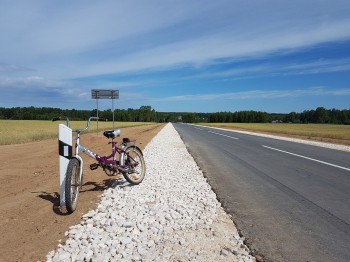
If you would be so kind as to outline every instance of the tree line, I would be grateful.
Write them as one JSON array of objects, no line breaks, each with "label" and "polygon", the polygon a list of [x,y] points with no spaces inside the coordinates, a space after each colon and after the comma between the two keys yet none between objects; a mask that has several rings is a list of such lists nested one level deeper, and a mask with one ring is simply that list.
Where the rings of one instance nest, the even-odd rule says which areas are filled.
[{"label": "tree line", "polygon": [[350,125],[350,110],[325,109],[324,107],[319,107],[315,110],[308,110],[304,111],[301,113],[292,112],[288,114],[285,118],[285,122],[299,123],[303,123],[305,124],[310,123],[333,124],[341,124]]},{"label": "tree line", "polygon": [[273,114],[264,112],[254,111],[225,112],[212,113],[208,115],[207,122],[218,123],[265,123],[272,122],[297,123],[308,124],[306,123],[329,124],[339,124],[350,125],[350,110],[327,109],[323,107],[319,107],[314,110],[305,110],[301,113],[293,112],[286,114]]},{"label": "tree line", "polygon": [[[113,118],[113,113],[111,109],[105,110],[100,110],[97,112],[97,109],[91,110],[87,110],[65,109],[44,107],[40,108],[36,107],[26,107],[4,108],[0,108],[0,119],[25,120],[50,120],[55,117],[62,116],[68,116],[70,120],[87,120],[91,116],[97,116],[97,114],[101,118],[108,119],[110,122]],[[142,106],[138,109],[134,109],[130,108],[126,110],[124,109],[118,109],[114,111],[114,115],[115,121],[136,122],[161,122],[163,116],[157,112],[149,106]]]},{"label": "tree line", "polygon": [[[115,121],[136,122],[179,122],[194,123],[199,122],[222,123],[264,123],[275,122],[298,123],[315,123],[338,124],[350,125],[350,110],[327,109],[320,107],[314,110],[306,110],[300,113],[296,112],[292,112],[288,114],[273,114],[265,112],[255,111],[219,112],[211,113],[157,112],[150,106],[142,106],[138,109],[115,109],[114,116]],[[97,115],[97,110],[86,110],[66,109],[42,107],[43,108],[33,107],[26,107],[4,108],[0,108],[0,119],[27,120],[50,120],[55,117],[60,116],[67,116],[72,120],[87,120],[88,117]],[[98,117],[111,121],[113,117],[112,109],[104,110],[98,112]]]}]

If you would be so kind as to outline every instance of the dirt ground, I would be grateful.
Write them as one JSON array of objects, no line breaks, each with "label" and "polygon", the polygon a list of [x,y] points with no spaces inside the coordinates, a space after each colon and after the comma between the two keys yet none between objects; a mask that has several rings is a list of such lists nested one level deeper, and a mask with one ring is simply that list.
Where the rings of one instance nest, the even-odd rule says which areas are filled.
[{"label": "dirt ground", "polygon": [[[58,138],[44,141],[21,144],[0,146],[0,157],[1,161],[0,172],[0,182],[1,186],[0,197],[0,261],[45,261],[48,252],[55,249],[59,243],[63,243],[66,239],[64,233],[73,225],[80,223],[81,215],[92,209],[95,209],[99,199],[98,196],[117,178],[107,176],[101,168],[91,172],[89,165],[95,161],[84,155],[84,185],[79,197],[77,210],[72,214],[68,215],[59,208],[59,171]],[[147,144],[161,129],[163,124],[127,128],[121,129],[121,137],[129,137],[131,140],[136,139],[136,143],[142,150]],[[111,151],[108,139],[100,133],[97,137],[96,133],[83,135],[80,142],[85,146],[102,155],[108,155]],[[122,140],[118,137],[117,142]]]}]

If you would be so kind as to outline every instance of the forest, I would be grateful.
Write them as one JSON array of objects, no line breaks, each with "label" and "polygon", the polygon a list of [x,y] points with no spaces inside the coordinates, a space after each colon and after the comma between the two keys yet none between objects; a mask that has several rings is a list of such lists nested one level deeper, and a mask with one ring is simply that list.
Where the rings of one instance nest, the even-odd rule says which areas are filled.
[{"label": "forest", "polygon": [[[196,123],[200,122],[219,123],[267,123],[272,122],[277,123],[281,122],[288,123],[296,123],[305,124],[309,123],[332,124],[341,124],[350,125],[350,109],[343,110],[333,109],[327,109],[323,107],[319,107],[314,110],[305,110],[302,112],[291,112],[287,114],[280,114],[255,111],[220,112],[210,113],[174,112],[158,112],[150,106],[142,106],[138,109],[115,109],[114,116],[115,121],[138,122],[175,122]],[[67,116],[72,120],[86,120],[91,116],[97,116],[97,110],[88,110],[66,109],[43,107],[20,107],[8,108],[0,107],[0,119],[27,120],[50,120],[55,117],[60,116]],[[113,118],[113,111],[109,109],[98,112],[98,116],[111,121]]]}]

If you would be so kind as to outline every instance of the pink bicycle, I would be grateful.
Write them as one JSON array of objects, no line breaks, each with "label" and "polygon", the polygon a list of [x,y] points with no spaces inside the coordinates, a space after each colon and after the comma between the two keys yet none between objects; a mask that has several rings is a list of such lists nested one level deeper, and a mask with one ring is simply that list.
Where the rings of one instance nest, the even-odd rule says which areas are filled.
[{"label": "pink bicycle", "polygon": [[[146,170],[145,163],[142,151],[128,138],[123,138],[122,143],[119,145],[113,140],[120,135],[120,129],[118,128],[114,130],[104,131],[104,136],[111,140],[110,142],[112,149],[112,153],[108,156],[101,156],[80,144],[80,133],[89,129],[91,120],[100,120],[96,117],[90,117],[87,122],[86,128],[73,130],[72,131],[77,133],[75,140],[75,154],[69,161],[66,173],[65,186],[65,200],[67,212],[72,213],[76,210],[79,191],[83,183],[83,160],[79,154],[81,152],[98,161],[90,165],[90,170],[95,170],[100,167],[101,167],[108,176],[114,176],[121,173],[128,182],[134,185],[141,183],[144,179]],[[52,121],[63,120],[67,120],[67,124],[69,127],[69,121],[68,117],[63,118],[59,117],[52,119]]]}]

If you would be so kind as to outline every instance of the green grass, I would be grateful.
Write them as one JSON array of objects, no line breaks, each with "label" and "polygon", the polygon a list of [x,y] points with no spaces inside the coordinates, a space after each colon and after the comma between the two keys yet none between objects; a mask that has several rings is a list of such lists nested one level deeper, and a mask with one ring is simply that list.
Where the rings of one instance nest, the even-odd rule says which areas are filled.
[{"label": "green grass", "polygon": [[[53,138],[58,138],[58,127],[60,123],[66,124],[66,121],[60,121],[54,122],[50,121],[24,120],[0,120],[0,145],[16,144],[37,141]],[[154,124],[150,122],[115,122],[115,128],[121,128],[137,126]],[[86,126],[86,121],[71,121],[70,125],[72,129],[85,128]],[[98,122],[99,131],[113,128],[113,122]],[[89,132],[96,132],[97,124],[95,121],[90,124]]]},{"label": "green grass", "polygon": [[201,123],[201,125],[234,129],[251,131],[255,132],[259,132],[276,134],[290,136],[297,136],[304,137],[309,139],[322,140],[326,141],[330,139],[342,140],[345,142],[350,142],[350,125],[340,125],[318,124],[282,124],[262,123],[263,124],[254,123]]}]

